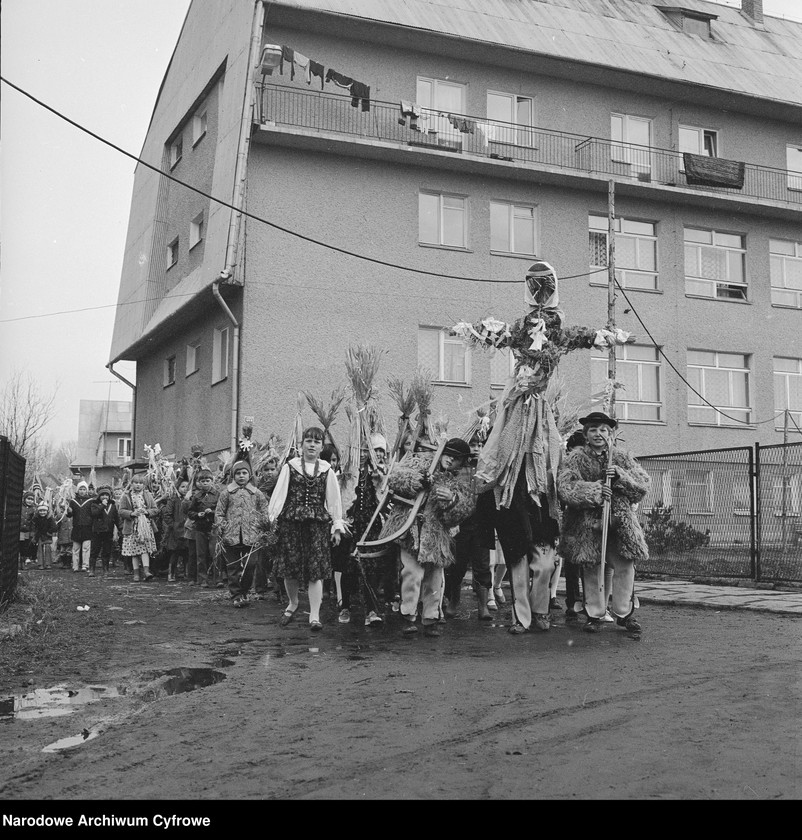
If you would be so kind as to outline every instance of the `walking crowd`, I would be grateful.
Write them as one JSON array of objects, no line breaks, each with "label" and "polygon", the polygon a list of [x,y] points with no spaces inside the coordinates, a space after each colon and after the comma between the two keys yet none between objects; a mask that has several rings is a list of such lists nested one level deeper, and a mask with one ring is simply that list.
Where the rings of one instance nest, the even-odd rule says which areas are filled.
[{"label": "walking crowd", "polygon": [[380,424],[371,383],[377,364],[365,347],[349,356],[353,396],[347,413],[351,422],[348,446],[338,449],[329,430],[335,411],[324,412],[309,400],[321,423],[303,428],[299,417],[283,456],[275,446],[255,447],[248,425],[235,453],[213,473],[198,447],[167,474],[158,453],[149,447],[150,468],[130,475],[123,488],[61,487],[60,501],[38,502],[33,492],[25,494],[19,564],[48,568],[53,556],[76,572],[105,575],[117,562],[136,584],[160,577],[215,589],[227,587],[235,609],[272,594],[283,606],[281,627],[296,620],[302,590],[308,599],[310,631],[322,631],[321,607],[326,590],[336,600],[338,623],[350,623],[359,604],[365,626],[379,627],[397,612],[404,636],[440,636],[445,620],[457,617],[463,580],[470,568],[479,621],[491,620],[508,573],[513,619],[511,634],[549,630],[559,576],[566,576],[566,620],[585,619],[583,629],[596,633],[606,621],[637,633],[635,565],[647,557],[647,546],[636,510],[649,488],[649,476],[629,454],[615,445],[616,420],[597,410],[578,420],[582,428],[561,439],[545,391],[561,355],[572,350],[629,343],[623,332],[564,326],[553,267],[538,261],[526,273],[526,315],[511,325],[489,318],[478,324],[460,323],[453,329],[471,344],[511,349],[516,368],[493,413],[480,411],[462,435],[449,437],[432,425],[427,388],[417,389],[418,424],[410,422],[412,401],[395,382],[401,416],[396,443],[390,448]]}]

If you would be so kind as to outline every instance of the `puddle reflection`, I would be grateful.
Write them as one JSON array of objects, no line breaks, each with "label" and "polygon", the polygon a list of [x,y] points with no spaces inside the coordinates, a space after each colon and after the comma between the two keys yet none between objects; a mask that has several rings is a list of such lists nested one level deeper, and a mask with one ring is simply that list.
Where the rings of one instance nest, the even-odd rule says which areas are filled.
[{"label": "puddle reflection", "polygon": [[68,688],[66,684],[60,684],[51,688],[41,689],[0,699],[0,719],[31,719],[69,715],[81,706],[107,698],[117,697],[126,692],[111,686],[88,686],[75,689]]}]

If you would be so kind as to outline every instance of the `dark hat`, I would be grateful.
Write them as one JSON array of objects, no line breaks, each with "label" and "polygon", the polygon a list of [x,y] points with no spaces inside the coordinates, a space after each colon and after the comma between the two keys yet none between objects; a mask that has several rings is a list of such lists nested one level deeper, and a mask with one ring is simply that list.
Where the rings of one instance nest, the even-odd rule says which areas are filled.
[{"label": "dark hat", "polygon": [[588,425],[595,425],[604,424],[612,428],[617,428],[617,421],[602,412],[596,411],[588,414],[587,416],[579,418],[579,423],[582,424],[583,428]]},{"label": "dark hat", "polygon": [[35,500],[35,495],[32,491],[28,491],[23,494],[23,500],[27,498],[30,498]]},{"label": "dark hat", "polygon": [[469,457],[471,453],[469,444],[462,438],[455,437],[448,440],[443,450],[443,454],[459,457]]},{"label": "dark hat", "polygon": [[581,430],[576,430],[566,439],[566,450],[570,452],[573,449],[579,446],[583,446],[585,442],[584,432]]},{"label": "dark hat", "polygon": [[97,494],[99,498],[102,495],[107,495],[110,499],[112,495],[112,491],[110,487],[106,485],[98,487]]}]

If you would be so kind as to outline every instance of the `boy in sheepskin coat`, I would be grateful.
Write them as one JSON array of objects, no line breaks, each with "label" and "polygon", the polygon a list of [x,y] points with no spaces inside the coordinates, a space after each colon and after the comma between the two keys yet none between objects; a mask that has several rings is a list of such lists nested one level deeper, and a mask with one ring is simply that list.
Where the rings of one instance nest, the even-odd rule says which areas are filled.
[{"label": "boy in sheepskin coat", "polygon": [[[640,632],[641,626],[634,616],[634,582],[635,564],[648,557],[647,544],[633,505],[645,498],[650,482],[649,476],[628,453],[616,448],[612,449],[612,467],[607,468],[608,451],[616,421],[601,412],[594,412],[581,419],[586,443],[568,454],[559,470],[557,484],[559,496],[565,506],[561,550],[566,560],[579,566],[582,572],[585,609],[588,615],[588,622],[583,629],[594,633],[600,629],[606,611],[603,565],[601,561],[602,510],[605,498],[611,499],[606,562],[613,568],[612,597],[612,612],[619,625],[633,632]],[[611,478],[611,488],[604,487],[608,474]]]},{"label": "boy in sheepskin coat", "polygon": [[[454,563],[454,539],[449,531],[473,513],[475,506],[470,471],[465,469],[470,453],[469,445],[460,438],[453,438],[446,442],[439,464],[429,480],[428,471],[434,454],[426,452],[409,453],[392,469],[388,477],[389,490],[413,498],[430,483],[429,494],[421,512],[406,533],[398,539],[402,567],[401,576],[401,616],[405,620],[404,635],[417,633],[416,620],[418,601],[422,600],[422,622],[426,636],[440,636],[438,622],[444,587],[444,568]],[[398,505],[387,517],[379,537],[391,534],[405,521],[408,511],[405,505]]]}]

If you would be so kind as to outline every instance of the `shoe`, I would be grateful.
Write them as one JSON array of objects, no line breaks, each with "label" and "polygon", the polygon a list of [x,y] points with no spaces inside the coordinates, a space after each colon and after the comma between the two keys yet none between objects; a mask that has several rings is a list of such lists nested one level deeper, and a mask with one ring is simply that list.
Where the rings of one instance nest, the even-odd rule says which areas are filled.
[{"label": "shoe", "polygon": [[400,611],[400,598],[396,598],[392,603],[391,610],[392,608],[392,612],[397,613]]},{"label": "shoe", "polygon": [[350,623],[351,619],[350,609],[344,608],[339,611],[338,617],[338,622],[342,624]]},{"label": "shoe", "polygon": [[150,569],[145,569],[144,574],[143,581],[148,582],[153,579],[154,575],[148,570]]},{"label": "shoe", "polygon": [[526,628],[524,628],[522,624],[516,623],[511,626],[508,630],[508,633],[515,635],[521,635],[526,632]]},{"label": "shoe", "polygon": [[428,637],[440,637],[442,633],[438,625],[439,624],[428,624],[424,626],[424,635]]},{"label": "shoe", "polygon": [[309,625],[312,632],[318,632],[322,630],[323,626],[321,622],[314,620],[315,621],[310,621]]},{"label": "shoe", "polygon": [[375,626],[383,624],[383,619],[374,611],[370,611],[367,615],[365,619],[365,626]]},{"label": "shoe", "polygon": [[218,581],[212,588],[222,589],[225,588],[226,584],[222,581]]},{"label": "shoe", "polygon": [[642,627],[635,617],[633,612],[632,614],[625,618],[617,618],[616,622],[618,626],[623,627],[628,631],[638,633],[642,631]]},{"label": "shoe", "polygon": [[589,633],[597,633],[601,631],[603,622],[603,619],[589,618],[588,617],[588,621],[583,625],[582,630]]},{"label": "shoe", "polygon": [[294,617],[295,611],[285,610],[281,617],[278,624],[282,627],[286,627],[293,621]]},{"label": "shoe", "polygon": [[248,602],[247,597],[240,595],[234,597],[232,604],[234,608],[243,608],[248,606]]},{"label": "shoe", "polygon": [[501,586],[497,587],[494,587],[493,593],[495,598],[496,602],[500,604],[506,604],[506,599]]},{"label": "shoe", "polygon": [[487,609],[493,612],[498,611],[498,606],[493,594],[492,590],[488,590]]},{"label": "shoe", "polygon": [[260,593],[255,593],[254,598],[254,600],[261,601],[265,600],[265,595],[266,594],[258,592]]},{"label": "shoe", "polygon": [[549,614],[533,614],[532,621],[532,627],[544,632],[549,630],[551,626]]},{"label": "shoe", "polygon": [[95,574],[92,570],[88,571],[88,577],[95,577]]},{"label": "shoe", "polygon": [[[81,570],[79,569],[73,568],[72,571],[73,573],[77,573]],[[21,567],[21,569],[24,569],[24,567]]]},{"label": "shoe", "polygon": [[167,581],[170,582],[175,582],[175,576],[172,574],[168,574]]},{"label": "shoe", "polygon": [[410,636],[418,633],[418,628],[416,624],[412,622],[406,622],[402,630],[402,635]]},{"label": "shoe", "polygon": [[141,575],[139,569],[137,569],[132,573],[133,575],[133,582],[140,582],[141,580]]},{"label": "shoe", "polygon": [[558,611],[563,609],[562,605],[556,597],[550,599],[549,607],[549,611]]},{"label": "shoe", "polygon": [[476,589],[478,606],[478,619],[481,621],[492,621],[493,617],[490,611],[488,600],[489,589],[477,585]]},{"label": "shoe", "polygon": [[444,612],[445,618],[450,619],[456,618],[458,613],[457,609],[457,602],[452,602],[450,599],[448,599],[444,608]]},{"label": "shoe", "polygon": [[567,609],[565,615],[565,619],[566,623],[574,623],[578,621],[579,614],[575,610]]}]

